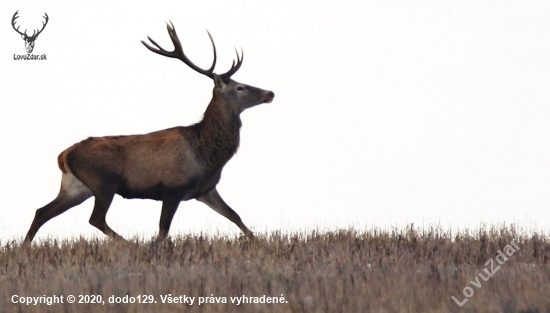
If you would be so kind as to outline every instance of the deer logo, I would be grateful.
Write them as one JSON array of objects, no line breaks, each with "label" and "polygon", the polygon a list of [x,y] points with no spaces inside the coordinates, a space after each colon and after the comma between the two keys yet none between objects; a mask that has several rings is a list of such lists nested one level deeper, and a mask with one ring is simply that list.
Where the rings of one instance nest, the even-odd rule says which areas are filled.
[{"label": "deer logo", "polygon": [[238,215],[222,198],[216,188],[225,165],[237,151],[239,144],[241,122],[240,115],[244,110],[265,103],[271,103],[275,97],[273,92],[237,82],[231,78],[241,67],[243,60],[242,50],[228,71],[222,74],[213,73],[216,63],[216,50],[213,39],[209,34],[214,53],[213,62],[209,69],[204,69],[194,64],[185,54],[173,24],[169,23],[167,29],[174,46],[174,51],[165,50],[149,37],[150,44],[142,41],[147,49],[162,56],[181,60],[186,66],[214,81],[213,95],[201,121],[192,125],[175,127],[142,135],[91,137],[73,145],[61,153],[58,158],[58,165],[62,173],[61,186],[58,196],[54,200],[37,211],[25,240],[31,242],[39,229],[45,222],[92,197],[96,199],[89,223],[111,238],[123,238],[106,224],[106,214],[116,193],[127,198],[154,199],[162,202],[158,239],[166,239],[173,218],[181,201],[195,199],[205,204],[234,223],[249,239],[254,237]]},{"label": "deer logo", "polygon": [[44,13],[45,22],[42,22],[43,25],[41,30],[36,30],[38,29],[33,30],[33,34],[31,36],[27,35],[27,29],[23,32],[19,31],[19,26],[15,27],[16,19],[20,17],[18,15],[18,11],[16,11],[12,18],[12,23],[11,21],[12,26],[16,32],[20,34],[22,39],[25,41],[25,46],[27,53],[32,53],[35,45],[35,42],[39,34],[43,31],[47,24],[49,19],[48,14]]}]

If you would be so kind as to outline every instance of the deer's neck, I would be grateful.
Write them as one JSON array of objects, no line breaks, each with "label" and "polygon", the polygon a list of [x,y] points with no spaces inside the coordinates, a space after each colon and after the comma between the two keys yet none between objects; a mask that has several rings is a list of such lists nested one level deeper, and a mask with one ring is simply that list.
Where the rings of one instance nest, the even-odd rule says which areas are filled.
[{"label": "deer's neck", "polygon": [[223,167],[236,152],[238,148],[240,138],[239,134],[242,123],[238,114],[234,114],[224,111],[223,105],[215,95],[204,114],[203,120],[196,125],[197,137],[196,153],[200,160],[210,168],[217,169]]}]

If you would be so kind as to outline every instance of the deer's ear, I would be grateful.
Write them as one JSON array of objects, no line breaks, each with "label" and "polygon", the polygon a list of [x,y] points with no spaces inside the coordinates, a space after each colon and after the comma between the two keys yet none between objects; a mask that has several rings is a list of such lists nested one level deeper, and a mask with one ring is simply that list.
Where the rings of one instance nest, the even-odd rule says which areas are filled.
[{"label": "deer's ear", "polygon": [[218,74],[213,74],[214,81],[215,85],[215,88],[218,88],[222,90],[225,88],[226,84],[221,76],[217,75]]}]

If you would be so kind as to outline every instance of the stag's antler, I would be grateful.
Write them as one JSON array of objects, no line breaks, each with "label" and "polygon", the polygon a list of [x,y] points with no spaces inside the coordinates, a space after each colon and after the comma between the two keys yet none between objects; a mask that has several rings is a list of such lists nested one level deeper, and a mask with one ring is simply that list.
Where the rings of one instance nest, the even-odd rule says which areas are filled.
[{"label": "stag's antler", "polygon": [[145,42],[141,41],[143,45],[153,52],[161,55],[173,58],[179,59],[196,71],[213,79],[213,72],[217,59],[216,48],[212,37],[208,31],[207,32],[212,44],[214,53],[214,58],[213,62],[211,66],[208,70],[204,70],[196,65],[185,55],[180,41],[178,37],[174,26],[170,20],[170,24],[167,23],[167,29],[170,37],[174,45],[174,51],[167,51],[161,47],[152,39],[149,36],[147,37],[150,42],[158,48],[153,48]]},{"label": "stag's antler", "polygon": [[15,24],[16,23],[15,20],[20,17],[18,15],[17,17],[18,11],[18,9],[14,14],[12,18],[12,22],[11,22],[13,29],[21,35],[25,35],[26,37],[26,32],[25,34],[20,32],[19,29],[19,25],[16,29]]},{"label": "stag's antler", "polygon": [[241,55],[239,58],[239,54],[235,47],[235,51],[237,56],[237,62],[233,61],[232,66],[229,71],[221,75],[223,78],[228,79],[234,74],[238,71],[242,64],[242,62],[244,58],[244,53],[242,49],[241,50]]},{"label": "stag's antler", "polygon": [[[189,58],[185,55],[180,41],[178,37],[174,26],[171,21],[167,25],[167,29],[170,37],[174,45],[174,51],[167,51],[161,47],[152,39],[148,35],[148,39],[156,48],[151,46],[145,42],[141,41],[143,45],[153,52],[165,56],[179,59],[196,71],[213,79],[213,71],[215,67],[217,59],[216,47],[215,46],[214,41],[211,35],[207,30],[207,32],[212,44],[214,53],[214,59],[211,67],[207,70],[205,70],[192,63]],[[237,58],[237,62],[233,61],[231,69],[227,72],[220,75],[226,80],[230,78],[233,74],[237,72],[241,65],[243,60],[244,54],[241,48],[241,57],[236,50]]]}]

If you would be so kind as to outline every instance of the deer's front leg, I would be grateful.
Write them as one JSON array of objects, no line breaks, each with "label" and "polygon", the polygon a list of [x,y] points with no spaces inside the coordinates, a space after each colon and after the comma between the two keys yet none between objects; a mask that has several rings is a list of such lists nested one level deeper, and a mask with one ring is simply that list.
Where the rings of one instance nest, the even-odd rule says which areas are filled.
[{"label": "deer's front leg", "polygon": [[224,216],[230,220],[234,223],[243,231],[247,238],[251,239],[255,237],[252,232],[245,226],[240,217],[237,213],[226,204],[219,194],[215,187],[214,189],[196,198],[197,200],[202,202],[206,204],[211,208],[220,214]]}]

